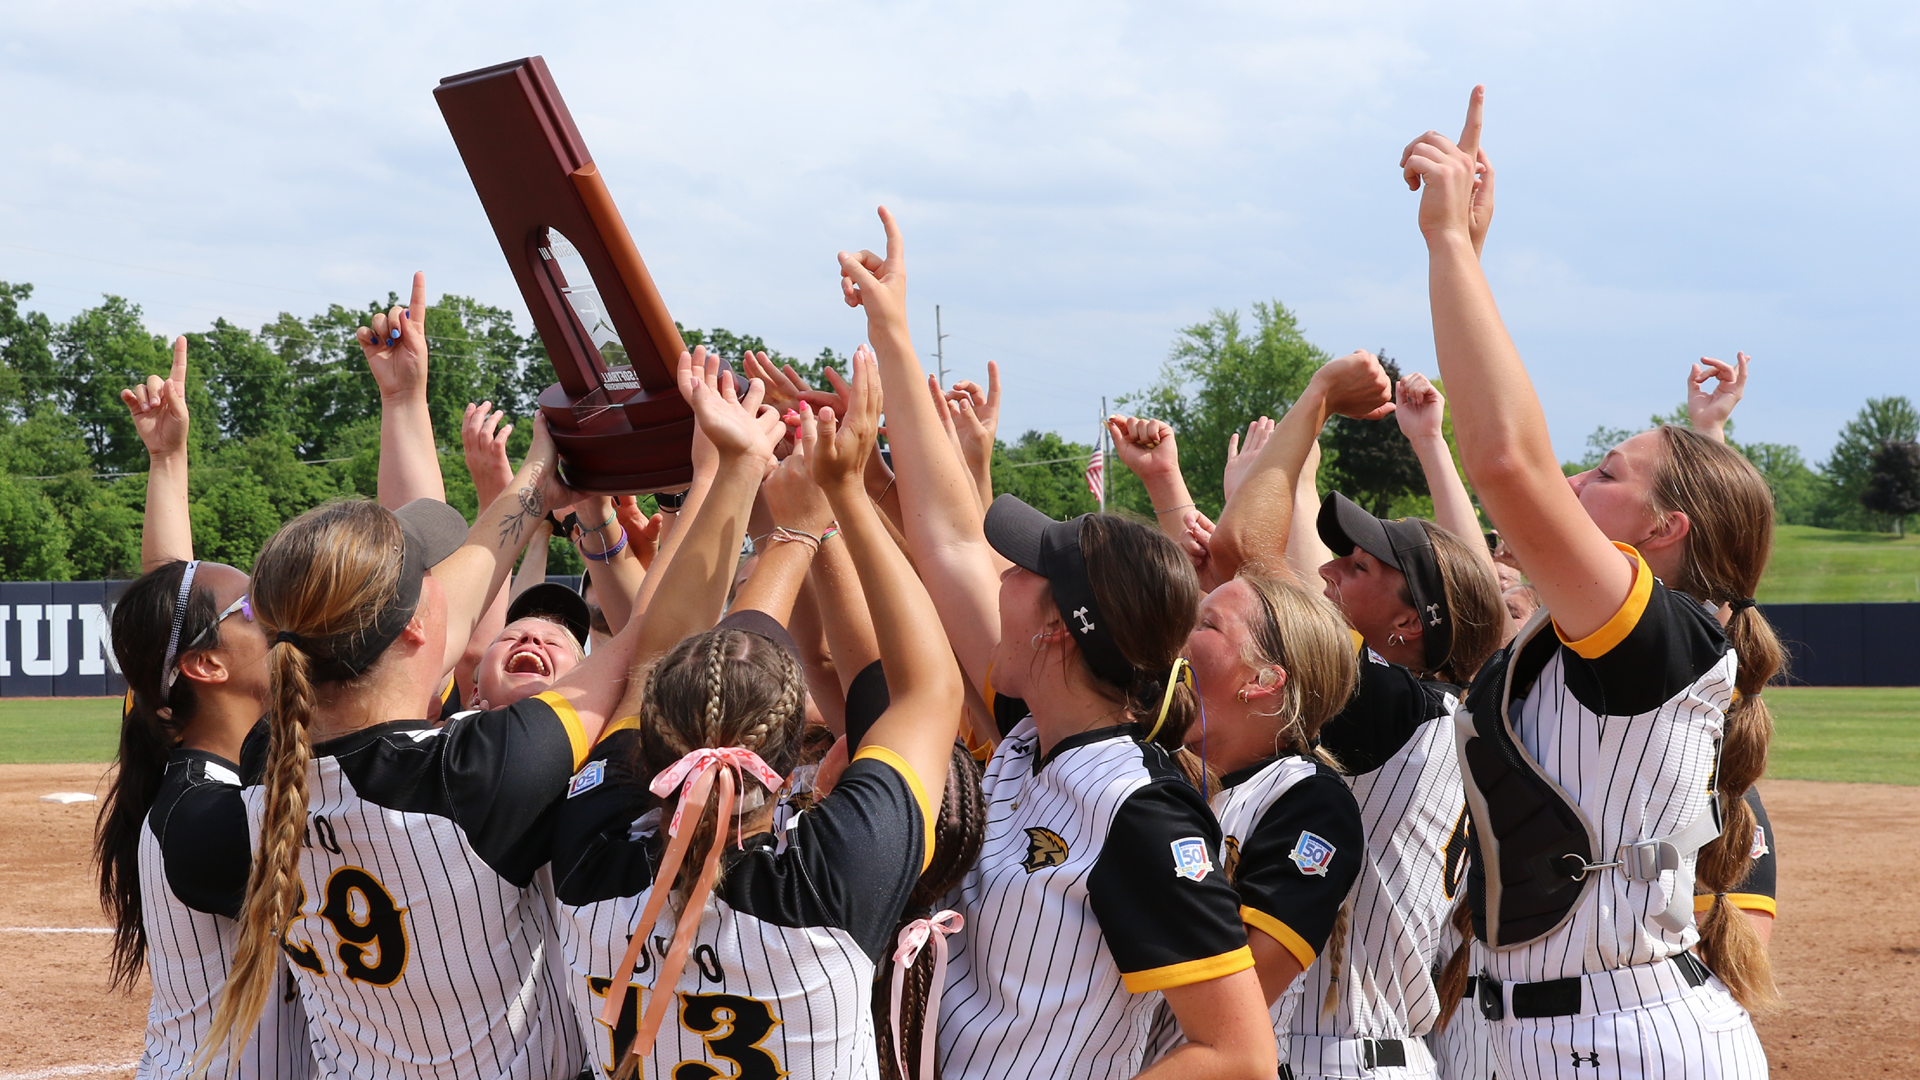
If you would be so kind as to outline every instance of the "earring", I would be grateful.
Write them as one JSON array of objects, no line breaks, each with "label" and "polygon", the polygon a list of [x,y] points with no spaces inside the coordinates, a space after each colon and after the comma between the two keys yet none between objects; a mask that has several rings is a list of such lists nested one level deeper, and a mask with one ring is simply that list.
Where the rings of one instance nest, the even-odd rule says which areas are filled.
[{"label": "earring", "polygon": [[1387,638],[1389,646],[1396,646],[1403,645],[1407,642],[1404,636],[1397,634],[1392,634]]},{"label": "earring", "polygon": [[1244,687],[1237,692],[1238,699],[1244,703],[1250,701],[1250,692]]},{"label": "earring", "polygon": [[1034,634],[1030,640],[1030,646],[1035,651],[1044,651],[1046,646],[1042,639],[1045,635],[1045,631]]}]

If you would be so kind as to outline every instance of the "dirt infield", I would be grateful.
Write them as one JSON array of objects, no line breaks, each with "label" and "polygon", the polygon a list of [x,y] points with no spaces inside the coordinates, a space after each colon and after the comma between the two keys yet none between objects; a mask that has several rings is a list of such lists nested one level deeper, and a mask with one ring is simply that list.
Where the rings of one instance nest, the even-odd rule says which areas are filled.
[{"label": "dirt infield", "polygon": [[[1905,882],[1920,869],[1920,787],[1769,780],[1761,786],[1781,849],[1780,918],[1773,940],[1774,959],[1788,1007],[1758,1024],[1775,1073],[1821,1080],[1906,1075],[1920,1058],[1920,909],[1906,896]],[[0,889],[0,1080],[22,1076],[130,1076],[132,1070],[106,1068],[138,1060],[147,996],[145,981],[130,995],[105,989],[106,935],[90,933],[24,933],[20,928],[86,929],[104,926],[87,857],[97,802],[64,806],[36,801],[53,791],[104,791],[102,766],[0,765]]]}]

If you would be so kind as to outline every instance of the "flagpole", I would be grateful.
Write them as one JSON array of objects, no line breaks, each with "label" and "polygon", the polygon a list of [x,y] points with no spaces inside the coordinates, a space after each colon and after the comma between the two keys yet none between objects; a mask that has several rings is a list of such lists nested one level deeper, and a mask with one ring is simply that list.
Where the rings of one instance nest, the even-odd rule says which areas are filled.
[{"label": "flagpole", "polygon": [[1099,420],[1099,432],[1096,442],[1096,451],[1101,455],[1102,467],[1100,475],[1099,508],[1102,513],[1106,512],[1107,500],[1107,457],[1105,453],[1108,431],[1106,426],[1107,412],[1107,399],[1103,396],[1101,400],[1101,408]]}]

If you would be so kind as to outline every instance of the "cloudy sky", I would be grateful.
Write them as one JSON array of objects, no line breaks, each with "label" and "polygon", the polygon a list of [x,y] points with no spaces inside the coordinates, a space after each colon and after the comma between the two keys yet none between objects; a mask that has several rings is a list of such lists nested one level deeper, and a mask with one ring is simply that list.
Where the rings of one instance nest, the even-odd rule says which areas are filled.
[{"label": "cloudy sky", "polygon": [[1687,361],[1744,349],[1758,358],[1738,436],[1799,444],[1816,461],[1867,396],[1920,393],[1912,328],[1920,218],[1911,190],[1920,171],[1920,9],[1911,4],[1225,3],[858,3],[538,4],[12,3],[0,25],[5,170],[0,172],[0,280],[33,282],[40,308],[62,317],[112,291],[136,300],[161,334],[366,302],[426,270],[430,288],[523,307],[431,96],[440,77],[529,54],[544,54],[676,318],[760,335],[785,352],[850,351],[864,323],[838,302],[834,251],[881,244],[873,207],[890,204],[907,230],[916,336],[930,350],[934,303],[945,312],[949,366],[971,376],[999,359],[1011,394],[1003,435],[1038,426],[1089,439],[1099,401],[1151,383],[1178,329],[1220,309],[1276,298],[1296,310],[1310,339],[1334,352],[1383,346],[1411,368],[1433,369],[1423,249],[1396,165],[1401,146],[1427,127],[1456,132],[1470,85],[1489,85],[1487,145],[1499,172],[1499,207],[1486,261],[1505,315],[1545,399],[1562,456],[1575,456],[1595,425],[1631,425],[1682,400]]}]

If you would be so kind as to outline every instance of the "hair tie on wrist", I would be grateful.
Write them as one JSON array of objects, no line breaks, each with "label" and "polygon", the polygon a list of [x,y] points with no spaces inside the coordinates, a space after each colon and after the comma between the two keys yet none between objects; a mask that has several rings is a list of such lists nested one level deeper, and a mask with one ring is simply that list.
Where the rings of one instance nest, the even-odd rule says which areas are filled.
[{"label": "hair tie on wrist", "polygon": [[1758,602],[1753,598],[1747,597],[1733,599],[1729,601],[1729,606],[1732,612],[1737,612],[1756,607]]}]

